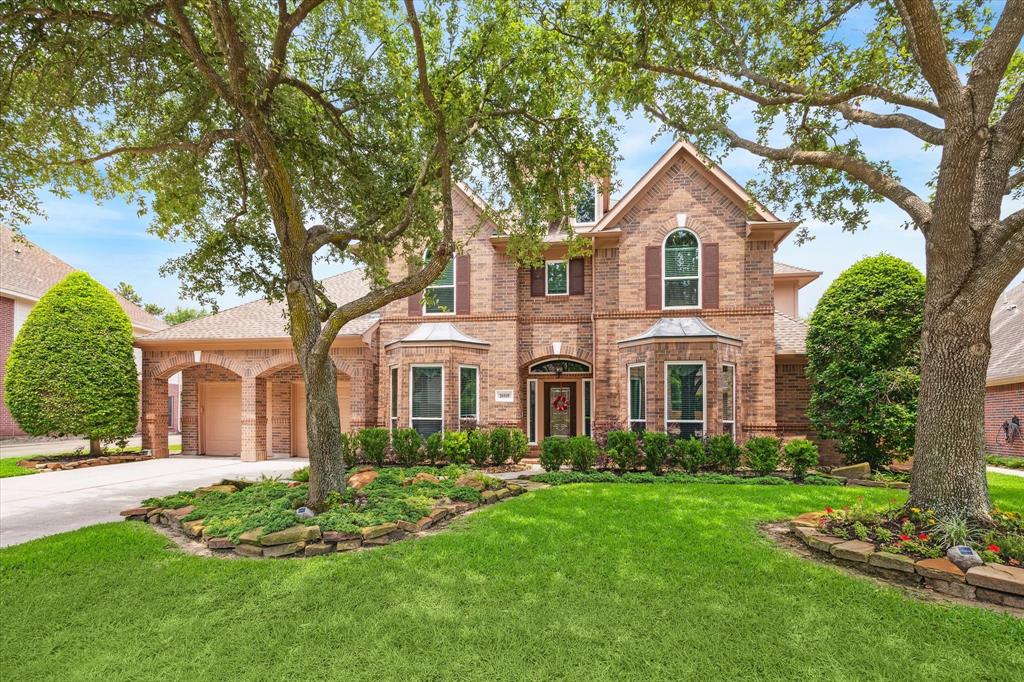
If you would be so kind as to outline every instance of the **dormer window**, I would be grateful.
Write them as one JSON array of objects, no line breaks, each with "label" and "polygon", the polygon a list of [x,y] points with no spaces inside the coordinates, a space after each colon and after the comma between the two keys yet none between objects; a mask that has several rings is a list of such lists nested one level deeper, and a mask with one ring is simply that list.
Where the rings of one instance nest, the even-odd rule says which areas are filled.
[{"label": "dormer window", "polygon": [[[437,279],[424,290],[423,303],[423,314],[455,314],[455,258],[449,260],[445,269]],[[428,250],[424,255],[424,262],[429,261],[432,253]]]},{"label": "dormer window", "polygon": [[578,201],[576,208],[575,223],[594,223],[597,219],[597,197],[596,186],[588,182],[584,188],[583,196]]},{"label": "dormer window", "polygon": [[699,260],[700,244],[695,234],[685,229],[679,229],[669,234],[665,241],[663,248],[663,308],[693,308],[700,306],[700,264]]}]

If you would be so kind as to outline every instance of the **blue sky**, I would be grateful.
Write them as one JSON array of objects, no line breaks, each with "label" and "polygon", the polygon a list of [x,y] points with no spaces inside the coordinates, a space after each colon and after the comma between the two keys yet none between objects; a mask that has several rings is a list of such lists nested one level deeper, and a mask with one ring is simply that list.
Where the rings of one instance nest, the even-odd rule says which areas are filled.
[{"label": "blue sky", "polygon": [[[123,279],[134,285],[146,302],[153,302],[170,309],[177,305],[196,306],[194,302],[180,300],[177,279],[160,277],[158,269],[168,258],[184,253],[187,245],[167,243],[146,233],[147,219],[138,217],[135,208],[117,200],[98,205],[89,197],[79,196],[63,199],[46,195],[43,202],[47,217],[36,219],[23,229],[26,237],[81,270],[85,270],[110,288]],[[901,228],[906,216],[889,202],[873,205],[869,229],[851,234],[829,225],[808,221],[814,240],[799,246],[790,238],[779,247],[776,260],[824,272],[821,278],[801,290],[801,315],[808,315],[821,294],[838,274],[862,257],[884,252],[903,258],[924,270],[924,241],[918,232]],[[906,185],[927,196],[926,185],[938,161],[939,150],[922,150],[917,140],[904,133],[860,128],[858,132],[869,155],[874,152],[893,163]],[[639,117],[625,121],[619,145],[621,160],[617,169],[618,195],[622,196],[670,145],[673,139],[665,134],[651,142],[657,127]],[[758,159],[749,153],[738,151],[731,153],[721,165],[742,184],[758,174]],[[317,275],[326,276],[349,268],[344,264],[319,267]],[[244,300],[231,291],[218,299],[222,308]],[[742,116],[735,120],[742,131]],[[1014,283],[1024,279],[1019,273]],[[776,211],[784,218],[786,211]]]}]

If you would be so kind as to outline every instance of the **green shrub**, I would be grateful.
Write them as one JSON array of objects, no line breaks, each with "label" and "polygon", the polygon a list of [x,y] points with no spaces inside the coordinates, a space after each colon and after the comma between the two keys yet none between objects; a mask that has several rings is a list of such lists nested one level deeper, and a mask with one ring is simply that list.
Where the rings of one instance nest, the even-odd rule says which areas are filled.
[{"label": "green shrub", "polygon": [[500,427],[493,429],[490,433],[490,453],[492,461],[495,466],[500,466],[506,463],[512,456],[512,437],[509,428]]},{"label": "green shrub", "polygon": [[1013,457],[993,455],[986,455],[986,461],[988,465],[999,467],[1017,469],[1024,469],[1024,457]]},{"label": "green shrub", "polygon": [[446,431],[443,437],[443,453],[446,460],[454,464],[463,464],[467,462],[470,454],[470,450],[467,433],[460,431]]},{"label": "green shrub", "polygon": [[590,437],[584,436],[575,436],[566,440],[566,456],[569,464],[574,471],[585,472],[592,469],[596,460],[598,452],[597,445]]},{"label": "green shrub", "polygon": [[925,278],[913,265],[893,256],[884,254],[859,261],[840,275],[822,296],[810,318],[807,338],[808,374],[812,388],[807,415],[820,437],[836,440],[839,449],[849,462],[869,461],[873,469],[912,455],[920,377],[920,341],[924,308]]},{"label": "green shrub", "polygon": [[340,453],[343,465],[347,468],[358,464],[358,451],[356,439],[351,434],[345,433],[341,433],[339,439]]},{"label": "green shrub", "polygon": [[529,442],[525,433],[520,428],[510,428],[511,446],[511,458],[513,463],[519,464],[526,454],[529,448]]},{"label": "green shrub", "polygon": [[567,456],[567,439],[560,437],[547,437],[541,442],[540,463],[546,472],[558,471],[561,466],[565,463]]},{"label": "green shrub", "polygon": [[815,474],[805,475],[803,479],[804,483],[809,485],[832,486],[840,486],[844,485],[843,481],[834,477]]},{"label": "green shrub", "polygon": [[729,434],[720,434],[708,438],[705,449],[709,463],[723,471],[734,472],[739,465],[742,451]]},{"label": "green shrub", "polygon": [[656,474],[660,474],[663,467],[669,460],[670,446],[670,440],[667,433],[659,432],[646,432],[643,437],[643,446],[645,467],[647,471]]},{"label": "green shrub", "polygon": [[291,480],[297,481],[299,482],[308,483],[310,475],[310,469],[308,465],[299,469],[294,472],[291,477]]},{"label": "green shrub", "polygon": [[782,451],[783,460],[793,473],[794,478],[800,480],[804,478],[808,469],[817,466],[819,459],[819,451],[817,445],[805,438],[797,438],[786,443]]},{"label": "green shrub", "polygon": [[387,429],[379,427],[371,427],[360,430],[356,436],[360,453],[363,461],[370,463],[377,467],[385,465],[390,436]]},{"label": "green shrub", "polygon": [[114,297],[86,273],[73,272],[47,292],[32,309],[14,341],[7,360],[4,388],[4,399],[12,415],[24,431],[31,435],[74,435],[90,439],[90,453],[101,454],[101,441],[114,441],[134,434],[138,422],[139,382],[133,351],[133,334],[131,322]]},{"label": "green shrub", "polygon": [[454,486],[447,491],[448,498],[453,501],[476,502],[482,501],[482,496],[481,492],[473,488],[464,486]]},{"label": "green shrub", "polygon": [[770,436],[758,436],[749,439],[746,444],[746,456],[747,464],[756,474],[767,475],[778,469],[780,458],[780,439]]},{"label": "green shrub", "polygon": [[488,433],[479,429],[474,429],[468,433],[469,459],[474,465],[480,467],[485,466],[490,456],[490,437]]},{"label": "green shrub", "polygon": [[677,438],[670,445],[670,460],[673,465],[684,469],[691,474],[695,473],[707,464],[707,460],[704,445],[699,439],[691,436],[690,438]]},{"label": "green shrub", "polygon": [[409,428],[397,428],[392,433],[392,446],[397,462],[403,466],[413,466],[421,461],[422,440],[419,434],[415,429]]},{"label": "green shrub", "polygon": [[432,433],[428,436],[425,442],[424,449],[427,460],[432,466],[442,459],[443,453],[443,435],[441,431]]},{"label": "green shrub", "polygon": [[622,430],[608,431],[606,449],[609,457],[616,465],[621,472],[636,468],[639,462],[638,437],[635,432]]}]

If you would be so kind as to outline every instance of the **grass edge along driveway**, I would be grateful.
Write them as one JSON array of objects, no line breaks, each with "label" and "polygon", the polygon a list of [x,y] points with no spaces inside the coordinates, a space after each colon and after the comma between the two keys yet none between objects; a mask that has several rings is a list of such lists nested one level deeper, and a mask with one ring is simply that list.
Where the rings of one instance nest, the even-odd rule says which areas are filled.
[{"label": "grass edge along driveway", "polygon": [[[295,561],[232,561],[194,557],[166,548],[164,538],[142,523],[104,524],[0,550],[0,667],[9,679],[115,680],[358,679],[802,679],[1014,679],[1024,667],[1024,620],[974,607],[921,602],[889,587],[798,558],[771,545],[756,532],[757,523],[863,499],[872,506],[903,499],[898,491],[823,486],[656,485],[575,485],[539,491],[475,513],[441,534],[367,552]],[[996,503],[1008,509],[1024,509],[1024,480],[994,474],[990,478]]]}]

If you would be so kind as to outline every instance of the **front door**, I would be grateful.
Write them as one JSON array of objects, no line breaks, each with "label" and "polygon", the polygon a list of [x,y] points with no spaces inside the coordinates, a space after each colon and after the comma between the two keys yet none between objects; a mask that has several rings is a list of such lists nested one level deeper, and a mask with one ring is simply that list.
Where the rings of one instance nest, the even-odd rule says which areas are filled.
[{"label": "front door", "polygon": [[576,384],[571,382],[546,382],[544,386],[545,400],[545,436],[570,437],[576,435]]}]

